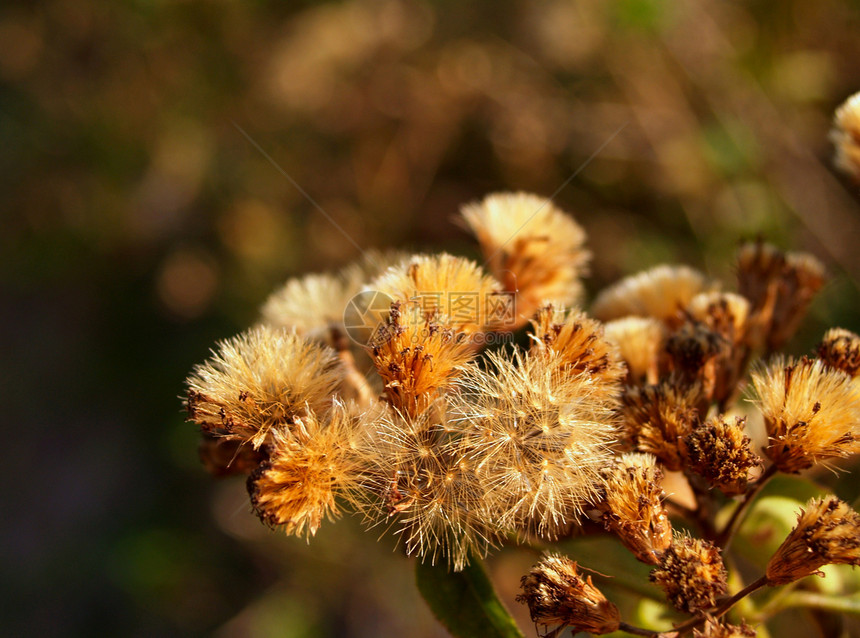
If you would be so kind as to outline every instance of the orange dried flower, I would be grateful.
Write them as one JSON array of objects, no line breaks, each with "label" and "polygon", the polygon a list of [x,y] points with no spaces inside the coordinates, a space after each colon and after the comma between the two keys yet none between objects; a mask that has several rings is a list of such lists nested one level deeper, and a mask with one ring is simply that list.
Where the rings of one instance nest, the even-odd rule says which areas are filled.
[{"label": "orange dried flower", "polygon": [[744,434],[745,418],[738,417],[731,423],[719,417],[714,417],[696,428],[683,439],[683,451],[688,468],[705,479],[711,485],[719,489],[729,496],[740,494],[746,491],[749,469],[762,463],[761,459],[752,451],[750,438]]},{"label": "orange dried flower", "polygon": [[835,154],[834,163],[837,168],[860,184],[860,93],[856,93],[850,97],[836,110],[830,136],[835,148]]},{"label": "orange dried flower", "polygon": [[820,359],[829,366],[840,370],[852,377],[860,376],[860,336],[843,328],[832,328],[826,332],[821,343],[817,346],[817,353]]},{"label": "orange dried flower", "polygon": [[721,556],[721,551],[711,543],[682,534],[675,537],[671,546],[664,552],[660,565],[651,572],[650,579],[662,589],[670,602],[676,609],[688,613],[700,613],[714,606],[718,597],[726,593],[727,587],[726,581],[727,575]]}]

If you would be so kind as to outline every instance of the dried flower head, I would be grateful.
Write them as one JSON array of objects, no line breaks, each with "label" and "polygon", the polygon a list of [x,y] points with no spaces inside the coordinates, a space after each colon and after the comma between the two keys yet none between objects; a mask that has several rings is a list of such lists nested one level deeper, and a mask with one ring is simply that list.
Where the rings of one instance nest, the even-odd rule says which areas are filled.
[{"label": "dried flower head", "polygon": [[435,315],[427,317],[419,305],[412,303],[395,302],[392,306],[388,319],[383,325],[379,326],[371,339],[371,351],[374,364],[385,385],[384,389],[390,404],[399,411],[414,416],[426,410],[433,401],[440,389],[446,387],[457,372],[473,355],[474,349],[462,333],[456,333]]},{"label": "dried flower head", "polygon": [[820,359],[829,366],[840,370],[852,377],[860,376],[860,336],[843,328],[832,328],[826,332],[821,343],[817,346],[817,353]]},{"label": "dried flower head", "polygon": [[719,417],[713,417],[696,428],[683,439],[683,450],[688,468],[705,479],[711,486],[716,487],[728,496],[740,494],[746,491],[749,469],[761,465],[761,459],[751,450],[751,440],[744,432],[745,418],[737,417],[732,423]]},{"label": "dried flower head", "polygon": [[860,93],[856,93],[850,97],[836,110],[833,125],[830,134],[830,138],[835,147],[834,165],[841,171],[856,181],[860,183]]},{"label": "dried flower head", "polygon": [[599,471],[610,459],[608,447],[616,437],[613,414],[614,401],[609,401],[601,388],[596,390],[588,373],[569,375],[555,366],[547,365],[545,357],[514,352],[512,356],[496,353],[488,353],[489,370],[470,365],[458,382],[461,391],[454,396],[456,417],[464,432],[463,443],[474,463],[475,470],[486,484],[490,513],[506,527],[553,536],[573,522],[587,500],[593,497],[599,478]]},{"label": "dried flower head", "polygon": [[372,279],[394,264],[402,262],[408,255],[398,251],[380,251],[370,250],[365,253],[359,261],[347,266],[336,273],[312,274],[290,279],[281,287],[271,294],[261,309],[262,321],[270,326],[288,328],[300,335],[332,345],[332,329],[343,332],[344,313],[351,299]]},{"label": "dried flower head", "polygon": [[598,295],[592,307],[592,314],[603,322],[629,316],[651,317],[665,321],[673,322],[679,310],[687,306],[694,296],[709,287],[703,274],[686,266],[659,265],[650,269],[625,278],[605,289]]},{"label": "dried flower head", "polygon": [[777,357],[766,367],[754,371],[752,377],[758,404],[764,417],[769,439],[765,452],[781,471],[791,473],[798,472],[830,458],[845,457],[860,451],[860,394],[846,373],[828,366],[820,360],[802,359],[798,361]]},{"label": "dried flower head", "polygon": [[812,498],[800,513],[795,527],[768,563],[766,572],[769,584],[774,585],[786,584],[813,574],[822,574],[818,568],[828,564],[841,564],[860,565],[860,515],[844,502],[833,496],[818,499]]},{"label": "dried flower head", "polygon": [[390,268],[372,282],[368,288],[387,294],[396,300],[417,303],[428,316],[446,317],[450,327],[459,332],[470,334],[485,330],[497,319],[492,312],[494,308],[493,298],[501,294],[501,286],[495,279],[483,272],[480,266],[471,260],[443,253],[436,255],[416,255]]},{"label": "dried flower head", "polygon": [[207,471],[214,476],[219,477],[241,474],[247,474],[257,467],[264,457],[260,452],[240,439],[229,436],[220,436],[203,431],[199,442],[198,450],[201,461]]},{"label": "dried flower head", "polygon": [[371,461],[366,471],[368,487],[381,498],[382,509],[376,503],[365,509],[368,519],[375,523],[387,521],[404,543],[407,554],[435,562],[443,555],[456,572],[468,563],[470,555],[484,556],[496,541],[499,531],[495,521],[487,512],[487,489],[476,470],[476,462],[462,448],[458,423],[451,419],[444,399],[440,399],[426,411],[414,417],[388,410],[381,420],[375,425],[371,440],[361,445],[373,449],[366,457]]},{"label": "dried flower head", "polygon": [[665,344],[666,366],[671,373],[675,373],[677,380],[684,385],[689,385],[698,381],[702,384],[703,390],[709,401],[713,399],[713,394],[716,389],[720,370],[719,362],[726,360],[731,354],[731,344],[721,335],[702,322],[689,319],[667,338]]},{"label": "dried flower head", "polygon": [[270,441],[264,448],[265,459],[249,476],[247,484],[253,508],[262,521],[271,526],[282,526],[287,534],[314,536],[324,519],[333,519],[340,515],[337,498],[355,502],[362,465],[355,446],[358,416],[354,407],[336,402],[323,423],[314,413],[308,413],[299,419],[291,432],[280,430],[274,431]]},{"label": "dried flower head", "polygon": [[577,563],[564,556],[550,555],[533,567],[521,581],[522,594],[518,595],[516,600],[527,605],[533,622],[540,625],[557,626],[556,630],[545,636],[557,636],[565,627],[571,627],[573,633],[586,632],[599,635],[617,631],[620,624],[619,610],[592,584],[591,577],[582,578],[577,571]]},{"label": "dried flower head", "polygon": [[657,383],[659,371],[659,354],[663,348],[665,327],[659,320],[649,317],[627,317],[607,322],[604,327],[604,335],[606,340],[616,345],[622,360],[626,363],[628,375],[627,384],[634,385],[644,383]]},{"label": "dried flower head", "polygon": [[681,440],[691,432],[700,422],[699,410],[702,404],[703,394],[701,386],[696,384],[684,386],[671,378],[654,385],[627,388],[622,396],[622,405],[620,411],[622,429],[635,450],[653,454],[663,463],[668,470],[675,471],[681,469],[683,460],[680,445]]},{"label": "dried flower head", "polygon": [[751,302],[747,342],[754,349],[766,348],[769,353],[778,350],[794,333],[805,314],[812,299],[825,282],[825,268],[815,257],[806,253],[784,253],[768,243],[759,241],[744,243],[738,251],[737,262],[738,291]]},{"label": "dried flower head", "polygon": [[721,622],[717,620],[708,619],[702,627],[693,631],[693,638],[754,638],[756,635],[756,631],[744,622],[739,626]]},{"label": "dried flower head", "polygon": [[502,283],[506,291],[517,293],[518,314],[526,319],[547,300],[565,306],[573,305],[581,298],[583,290],[580,278],[586,273],[591,254],[584,248],[585,232],[572,218],[554,206],[550,200],[526,193],[495,193],[487,196],[483,201],[469,204],[462,208],[462,217],[476,236],[493,275]]},{"label": "dried flower head", "polygon": [[750,305],[747,299],[741,295],[729,292],[711,291],[694,296],[685,310],[695,319],[704,323],[734,343],[739,343],[743,341],[750,309]]},{"label": "dried flower head", "polygon": [[324,414],[330,405],[331,398],[342,382],[343,371],[334,352],[329,348],[276,328],[258,326],[220,343],[218,351],[206,362],[197,366],[187,381],[188,391],[186,405],[190,419],[209,432],[229,434],[251,443],[255,449],[264,443],[272,429],[290,429],[297,419],[309,412]]},{"label": "dried flower head", "polygon": [[648,454],[628,453],[617,458],[614,463],[602,470],[604,482],[600,490],[600,497],[594,504],[602,513],[605,526],[617,535],[625,546],[642,562],[659,565],[661,553],[672,543],[672,527],[663,504],[662,471],[655,463],[654,457]]},{"label": "dried flower head", "polygon": [[675,537],[671,546],[664,552],[660,565],[651,572],[650,579],[662,589],[670,602],[676,609],[688,613],[697,613],[705,611],[715,605],[717,597],[726,593],[727,587],[726,579],[727,575],[721,556],[721,550],[710,542],[690,537],[684,533]]},{"label": "dried flower head", "polygon": [[602,325],[581,311],[573,311],[568,313],[549,304],[540,309],[532,322],[532,340],[531,353],[535,356],[545,356],[550,364],[562,366],[569,374],[589,374],[595,384],[604,385],[609,396],[617,395],[620,390],[620,382],[626,376],[626,371],[613,344],[604,338]]}]

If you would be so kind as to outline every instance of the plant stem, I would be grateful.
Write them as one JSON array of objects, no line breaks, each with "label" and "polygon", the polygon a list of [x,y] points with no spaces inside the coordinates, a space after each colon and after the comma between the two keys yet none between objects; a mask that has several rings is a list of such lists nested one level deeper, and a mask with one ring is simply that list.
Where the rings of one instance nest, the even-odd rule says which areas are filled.
[{"label": "plant stem", "polygon": [[781,599],[771,612],[776,613],[784,609],[796,606],[809,607],[828,611],[860,615],[860,594],[849,596],[833,596],[814,592],[797,590],[791,592]]},{"label": "plant stem", "polygon": [[619,630],[634,635],[644,636],[648,636],[653,638],[659,635],[658,632],[653,631],[634,626],[629,624],[625,622],[621,622],[619,626]]},{"label": "plant stem", "polygon": [[761,475],[753,487],[746,492],[743,500],[733,512],[729,520],[723,530],[717,535],[716,544],[722,548],[724,552],[727,551],[736,533],[742,524],[744,516],[748,510],[755,498],[771,478],[776,474],[777,470],[776,465],[770,465]]}]

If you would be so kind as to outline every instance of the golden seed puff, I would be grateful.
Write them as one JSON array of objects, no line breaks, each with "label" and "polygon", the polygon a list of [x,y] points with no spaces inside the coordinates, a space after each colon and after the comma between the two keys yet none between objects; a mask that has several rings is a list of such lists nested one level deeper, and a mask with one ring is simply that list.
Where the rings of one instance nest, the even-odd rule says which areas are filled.
[{"label": "golden seed puff", "polygon": [[739,626],[721,622],[713,619],[708,619],[702,627],[693,631],[693,638],[754,638],[756,635],[756,631],[744,622]]},{"label": "golden seed puff", "polygon": [[592,307],[592,315],[604,322],[629,316],[652,317],[671,324],[675,322],[678,311],[686,307],[695,295],[710,287],[704,275],[694,269],[684,266],[659,265],[646,271],[625,278],[605,289],[598,295]]},{"label": "golden seed puff", "polygon": [[600,635],[617,631],[620,625],[620,615],[618,609],[593,584],[590,577],[584,578],[578,573],[577,563],[564,556],[550,555],[533,567],[521,581],[522,593],[517,596],[516,600],[528,606],[532,621],[537,625],[558,626],[559,630],[569,626],[573,633],[584,632]]},{"label": "golden seed puff", "polygon": [[662,472],[655,462],[655,458],[649,454],[627,453],[617,458],[614,463],[601,471],[604,481],[595,505],[602,513],[605,527],[616,534],[622,542],[640,561],[651,564],[659,564],[662,552],[672,544],[672,528],[667,512],[663,505]]},{"label": "golden seed puff", "polygon": [[287,328],[303,336],[334,346],[331,330],[344,331],[344,314],[351,299],[356,295],[374,278],[390,267],[404,260],[408,254],[398,251],[382,251],[370,250],[365,253],[360,260],[347,266],[336,273],[314,273],[291,279],[271,294],[261,309],[261,321],[269,326]]},{"label": "golden seed puff", "polygon": [[550,363],[561,366],[570,374],[589,374],[594,383],[604,385],[609,396],[617,395],[620,391],[620,384],[626,375],[626,370],[614,345],[604,337],[602,324],[580,311],[572,311],[568,313],[549,304],[540,309],[533,320],[531,333],[532,343],[530,351],[533,356],[545,356]]},{"label": "golden seed puff", "polygon": [[774,352],[783,346],[794,333],[805,315],[813,297],[826,281],[825,267],[813,256],[806,253],[784,253],[768,243],[759,241],[744,243],[738,251],[737,264],[738,290],[750,303],[750,311],[747,341],[751,348]]},{"label": "golden seed puff", "polygon": [[819,499],[812,498],[800,513],[795,527],[770,560],[766,572],[769,584],[778,585],[790,583],[813,574],[824,575],[818,570],[826,564],[841,564],[860,565],[860,515],[844,502],[833,496]]},{"label": "golden seed puff", "polygon": [[404,544],[406,553],[434,563],[443,558],[456,571],[463,570],[471,555],[484,557],[497,541],[500,530],[487,511],[487,489],[475,469],[476,462],[460,447],[458,434],[459,424],[450,417],[444,397],[423,413],[413,417],[389,409],[373,429],[372,439],[362,445],[369,448],[366,483],[379,499],[365,508],[366,519],[374,524],[387,523]]},{"label": "golden seed puff", "polygon": [[505,309],[501,284],[485,273],[479,265],[468,259],[442,253],[437,255],[415,255],[390,268],[370,283],[369,289],[380,291],[398,301],[416,303],[429,316],[445,317],[449,327],[456,331],[471,334],[498,327],[510,318],[503,316]]},{"label": "golden seed puff", "polygon": [[749,469],[762,465],[762,460],[751,450],[751,440],[744,432],[745,418],[738,417],[731,422],[719,417],[713,417],[696,428],[684,438],[682,447],[688,468],[705,479],[708,484],[721,490],[724,494],[731,496],[745,493],[747,486]]},{"label": "golden seed puff", "polygon": [[604,327],[604,335],[606,340],[616,345],[620,355],[627,367],[627,383],[631,385],[652,384],[657,382],[659,373],[659,354],[663,349],[665,334],[665,327],[659,320],[649,317],[627,317],[607,322]]},{"label": "golden seed puff", "polygon": [[207,471],[214,476],[219,477],[250,473],[264,458],[260,452],[240,439],[226,435],[218,435],[203,431],[198,446],[198,450],[201,461]]},{"label": "golden seed puff", "polygon": [[475,464],[475,470],[487,486],[490,512],[505,527],[553,537],[577,519],[584,505],[594,496],[600,471],[610,460],[609,446],[616,440],[613,409],[614,401],[609,401],[601,389],[595,390],[588,374],[567,375],[556,366],[547,365],[545,357],[515,352],[511,355],[489,352],[487,370],[471,365],[457,381],[460,391],[452,395],[453,409],[463,431],[463,445]]},{"label": "golden seed puff", "polygon": [[768,435],[767,455],[782,472],[795,473],[832,458],[846,457],[860,451],[860,394],[846,373],[828,366],[821,360],[802,359],[797,361],[778,356],[765,367],[753,371],[752,378],[757,403],[763,415]]},{"label": "golden seed puff", "polygon": [[696,428],[700,421],[700,411],[704,394],[699,384],[685,386],[674,379],[667,379],[655,385],[627,388],[622,396],[620,414],[622,431],[635,450],[652,454],[670,471],[679,471],[684,464],[680,446],[681,440]]},{"label": "golden seed puff", "polygon": [[359,421],[355,407],[336,402],[323,423],[314,413],[309,413],[298,419],[291,434],[283,430],[276,431],[264,449],[265,459],[247,480],[253,508],[262,520],[272,526],[283,526],[288,534],[314,536],[322,521],[339,517],[339,509],[336,501],[338,497],[351,501],[361,472],[358,453],[355,448],[355,439]]},{"label": "golden seed puff", "polygon": [[750,309],[749,301],[741,295],[729,292],[712,291],[701,293],[693,297],[686,309],[687,313],[695,319],[704,323],[733,343],[739,343],[743,341]]},{"label": "golden seed puff", "polygon": [[835,149],[834,163],[837,169],[860,184],[860,93],[856,93],[847,99],[835,112],[833,126],[830,133],[830,137]]},{"label": "golden seed puff", "polygon": [[727,590],[727,573],[721,557],[721,551],[710,542],[694,538],[684,534],[678,534],[671,545],[664,553],[660,565],[651,572],[650,580],[663,590],[669,602],[677,609],[686,613],[700,613],[714,606],[718,597],[724,595]]},{"label": "golden seed puff", "polygon": [[286,331],[261,325],[222,342],[209,360],[197,366],[187,380],[188,390],[186,404],[190,420],[198,424],[204,431],[230,434],[258,448],[264,443],[272,430],[283,429],[290,430],[297,419],[307,413],[325,414],[343,379],[343,371],[333,350]]},{"label": "golden seed puff", "polygon": [[265,459],[249,476],[247,484],[253,508],[262,521],[271,526],[281,526],[287,534],[309,537],[315,535],[323,520],[332,520],[341,515],[337,499],[355,503],[362,467],[355,445],[357,418],[355,408],[338,403],[327,414],[326,423],[311,413],[304,415],[297,424],[294,435],[281,430],[276,431],[264,449]]},{"label": "golden seed puff", "polygon": [[371,339],[370,349],[373,362],[384,383],[384,389],[389,403],[398,411],[414,416],[426,410],[436,397],[438,392],[448,386],[452,379],[473,355],[474,349],[464,334],[455,332],[446,326],[444,319],[437,321],[437,315],[427,317],[421,307],[414,303],[395,302],[392,306],[387,321],[378,327]]},{"label": "golden seed puff", "polygon": [[841,370],[853,378],[860,375],[860,336],[843,328],[832,328],[825,333],[822,341],[817,348],[818,357],[829,366]]},{"label": "golden seed puff", "polygon": [[548,300],[566,307],[577,303],[583,295],[582,277],[586,274],[591,254],[584,246],[586,235],[584,230],[568,215],[559,209],[548,199],[527,193],[497,193],[486,196],[484,200],[466,205],[461,209],[462,218],[477,238],[492,273],[502,284],[506,291],[516,293],[517,314],[524,321]]}]

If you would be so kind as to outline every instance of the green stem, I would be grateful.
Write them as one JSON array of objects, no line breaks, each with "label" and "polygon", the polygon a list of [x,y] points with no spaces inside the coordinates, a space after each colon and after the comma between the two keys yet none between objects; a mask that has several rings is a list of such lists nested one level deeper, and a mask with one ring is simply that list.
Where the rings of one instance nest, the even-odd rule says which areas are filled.
[{"label": "green stem", "polygon": [[743,500],[733,512],[728,522],[722,531],[717,536],[715,544],[723,548],[723,553],[727,551],[733,539],[740,527],[746,514],[756,497],[761,491],[770,479],[776,474],[777,470],[776,465],[770,465],[762,474],[752,488],[745,493]]},{"label": "green stem", "polygon": [[797,606],[814,608],[833,612],[860,615],[860,593],[849,596],[833,596],[814,592],[797,590],[791,592],[781,599],[780,604],[772,611],[775,613],[788,608]]}]

